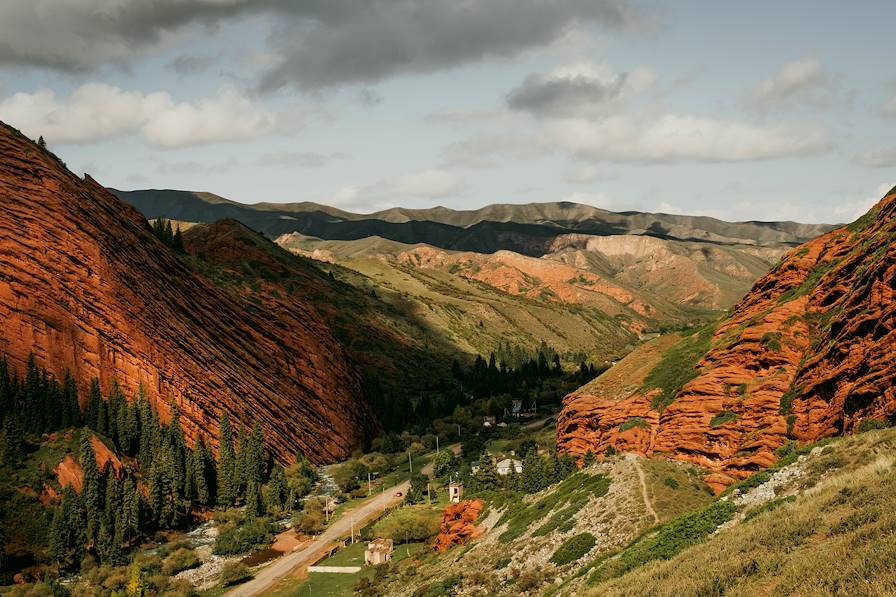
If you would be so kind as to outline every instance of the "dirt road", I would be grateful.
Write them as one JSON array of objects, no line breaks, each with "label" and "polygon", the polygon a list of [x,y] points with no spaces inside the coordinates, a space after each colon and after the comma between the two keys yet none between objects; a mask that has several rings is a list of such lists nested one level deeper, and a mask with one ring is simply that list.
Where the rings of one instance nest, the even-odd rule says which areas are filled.
[{"label": "dirt road", "polygon": [[[253,579],[236,587],[224,595],[228,597],[250,597],[265,593],[281,579],[295,572],[300,568],[311,565],[334,543],[351,533],[352,523],[356,532],[369,520],[390,506],[399,502],[404,498],[395,496],[400,492],[402,496],[406,494],[410,486],[408,480],[394,486],[346,511],[309,545],[297,551],[284,555],[256,573]],[[425,475],[433,474],[431,461],[420,470]],[[456,454],[460,452],[460,444],[454,444],[448,447]]]}]

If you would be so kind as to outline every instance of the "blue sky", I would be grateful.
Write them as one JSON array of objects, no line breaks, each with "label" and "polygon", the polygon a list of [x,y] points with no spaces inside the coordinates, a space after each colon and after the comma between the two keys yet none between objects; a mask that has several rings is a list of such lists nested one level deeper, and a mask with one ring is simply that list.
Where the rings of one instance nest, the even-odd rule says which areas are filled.
[{"label": "blue sky", "polygon": [[858,216],[896,182],[896,74],[892,30],[896,8],[888,2],[652,2],[633,0],[469,0],[447,3],[436,0],[329,0],[11,0],[0,7],[0,118],[34,137],[42,135],[71,168],[117,188],[172,188],[210,191],[242,202],[316,201],[362,212],[393,206],[473,208],[489,203],[573,200],[612,209],[702,214],[733,220],[848,221]]}]

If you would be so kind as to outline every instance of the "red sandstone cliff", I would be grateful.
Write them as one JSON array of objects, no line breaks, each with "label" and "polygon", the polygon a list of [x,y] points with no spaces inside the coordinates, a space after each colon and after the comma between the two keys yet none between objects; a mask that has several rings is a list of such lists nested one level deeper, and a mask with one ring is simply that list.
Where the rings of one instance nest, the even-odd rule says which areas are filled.
[{"label": "red sandstone cliff", "polygon": [[[558,446],[577,455],[591,449],[601,454],[608,446],[691,461],[716,471],[710,480],[717,489],[774,462],[774,450],[789,440],[813,441],[825,436],[853,432],[864,419],[895,420],[896,414],[896,188],[871,211],[851,225],[834,230],[789,252],[777,267],[760,280],[713,333],[709,349],[696,364],[697,377],[684,385],[662,413],[653,407],[651,399],[659,392],[643,386],[645,373],[633,376],[628,387],[604,376],[566,397],[558,422]],[[650,361],[648,347],[620,362],[621,372],[635,369],[635,361],[659,366],[659,356]]]},{"label": "red sandstone cliff", "polygon": [[274,455],[289,461],[299,449],[317,462],[342,458],[364,441],[374,426],[357,374],[339,344],[311,307],[286,317],[222,291],[191,270],[153,236],[143,217],[90,178],[78,179],[50,154],[0,122],[0,318],[3,322],[0,349],[21,372],[30,351],[39,363],[59,375],[68,368],[84,390],[94,376],[99,378],[104,391],[117,379],[128,395],[142,385],[164,418],[168,413],[168,399],[177,401],[186,435],[192,439],[202,432],[215,445],[221,411],[247,426],[260,419]]}]

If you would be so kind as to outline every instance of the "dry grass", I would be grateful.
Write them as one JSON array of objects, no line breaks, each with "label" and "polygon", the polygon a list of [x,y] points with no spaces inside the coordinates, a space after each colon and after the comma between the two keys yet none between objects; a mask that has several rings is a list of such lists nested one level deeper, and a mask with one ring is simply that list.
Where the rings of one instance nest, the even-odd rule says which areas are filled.
[{"label": "dry grass", "polygon": [[592,586],[592,595],[652,595],[656,596],[689,595],[893,595],[896,590],[896,513],[892,506],[892,497],[896,492],[896,429],[847,438],[822,449],[806,462],[806,476],[795,482],[802,490],[793,502],[783,502],[775,509],[759,513],[748,521],[719,532],[705,543],[691,547],[670,560],[649,563],[620,577]]}]

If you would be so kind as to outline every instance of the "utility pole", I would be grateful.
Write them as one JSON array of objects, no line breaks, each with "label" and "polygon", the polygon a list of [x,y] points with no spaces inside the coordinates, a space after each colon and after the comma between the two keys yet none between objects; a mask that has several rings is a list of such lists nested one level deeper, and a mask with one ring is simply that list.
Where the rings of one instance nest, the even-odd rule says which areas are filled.
[{"label": "utility pole", "polygon": [[372,472],[368,471],[368,497],[371,493],[371,473]]},{"label": "utility pole", "polygon": [[354,522],[353,518],[350,519],[351,537],[351,543],[353,544],[355,543],[354,536],[353,524]]},{"label": "utility pole", "polygon": [[409,469],[409,473],[411,474],[413,473],[412,464],[411,454],[409,450],[408,451]]},{"label": "utility pole", "polygon": [[427,501],[428,505],[431,505],[430,492],[430,485],[431,484],[427,483]]},{"label": "utility pole", "polygon": [[437,433],[436,435],[436,451],[437,455],[439,451],[439,437]]}]

